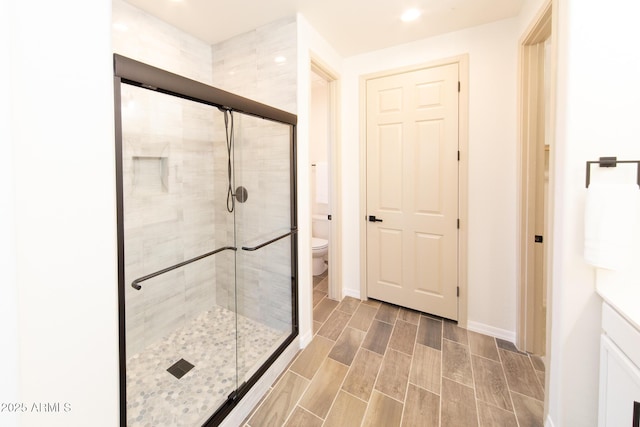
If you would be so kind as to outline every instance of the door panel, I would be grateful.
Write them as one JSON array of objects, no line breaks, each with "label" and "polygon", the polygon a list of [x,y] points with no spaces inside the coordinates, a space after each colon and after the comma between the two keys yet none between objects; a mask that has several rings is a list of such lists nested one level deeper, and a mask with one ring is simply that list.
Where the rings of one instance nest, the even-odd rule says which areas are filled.
[{"label": "door panel", "polygon": [[414,261],[416,268],[416,292],[427,293],[437,296],[443,294],[442,283],[442,262],[441,255],[443,252],[443,241],[442,236],[420,233],[416,233],[415,244],[415,257]]},{"label": "door panel", "polygon": [[379,151],[377,155],[377,163],[379,171],[379,198],[380,208],[391,211],[399,211],[402,206],[402,176],[396,172],[402,168],[402,127],[398,124],[383,125],[379,129],[378,143]]},{"label": "door panel", "polygon": [[378,228],[379,242],[379,248],[385,248],[378,253],[378,258],[382,260],[379,264],[379,280],[386,285],[398,287],[402,285],[402,259],[403,235],[402,230],[395,230],[384,228]]},{"label": "door panel", "polygon": [[416,212],[424,214],[436,214],[441,212],[442,208],[442,181],[440,180],[441,172],[440,164],[443,160],[441,154],[444,151],[441,146],[443,141],[442,134],[442,120],[436,121],[427,121],[417,123],[417,138],[415,146],[415,153],[414,157],[416,164],[417,180],[422,185],[414,187],[415,200],[416,206]]},{"label": "door panel", "polygon": [[458,319],[457,292],[458,146],[458,64],[443,66],[413,71],[369,80],[367,84],[367,215],[374,215],[383,222],[367,222],[367,296],[452,319]]}]

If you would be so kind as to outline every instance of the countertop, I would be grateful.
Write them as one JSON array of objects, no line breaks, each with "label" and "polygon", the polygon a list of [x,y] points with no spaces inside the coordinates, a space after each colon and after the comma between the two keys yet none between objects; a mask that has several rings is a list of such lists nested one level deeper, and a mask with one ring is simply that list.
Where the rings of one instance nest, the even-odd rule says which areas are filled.
[{"label": "countertop", "polygon": [[640,332],[640,283],[624,283],[612,281],[607,281],[604,283],[598,281],[596,288],[597,293],[615,310],[635,327]]}]

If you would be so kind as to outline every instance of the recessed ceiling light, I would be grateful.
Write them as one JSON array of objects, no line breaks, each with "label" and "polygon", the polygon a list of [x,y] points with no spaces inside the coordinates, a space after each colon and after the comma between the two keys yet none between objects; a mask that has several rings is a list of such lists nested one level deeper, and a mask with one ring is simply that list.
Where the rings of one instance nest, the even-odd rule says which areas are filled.
[{"label": "recessed ceiling light", "polygon": [[421,15],[421,11],[415,8],[413,8],[405,11],[401,16],[401,20],[404,22],[409,22],[415,20]]},{"label": "recessed ceiling light", "polygon": [[286,57],[282,56],[277,56],[274,60],[276,63],[281,64],[285,62],[286,62]]}]

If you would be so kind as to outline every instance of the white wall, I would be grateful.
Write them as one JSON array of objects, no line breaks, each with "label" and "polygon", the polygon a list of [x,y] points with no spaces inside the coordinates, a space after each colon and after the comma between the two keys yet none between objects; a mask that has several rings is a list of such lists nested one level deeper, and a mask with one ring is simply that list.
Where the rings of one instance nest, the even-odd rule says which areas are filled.
[{"label": "white wall", "polygon": [[359,125],[359,77],[367,74],[469,53],[469,109],[469,154],[469,179],[468,319],[470,327],[513,339],[516,327],[516,288],[516,160],[516,93],[518,21],[514,18],[474,28],[349,58],[344,61],[342,154],[343,162],[343,214],[344,220],[343,259],[345,294],[358,295],[360,280],[360,211],[358,194],[360,190]]},{"label": "white wall", "polygon": [[[3,332],[3,350],[0,354],[0,366],[4,367],[0,376],[0,402],[14,402],[19,401],[18,392],[18,372],[19,368],[18,337],[18,293],[15,264],[15,239],[14,230],[17,222],[14,215],[15,201],[14,186],[13,153],[11,117],[11,109],[14,95],[9,84],[0,101],[0,146],[2,153],[0,157],[0,237],[0,266],[2,287],[0,285],[0,322]],[[8,0],[1,0],[0,5],[0,49],[9,60],[7,65],[0,68],[0,81],[11,82],[12,49],[10,38],[12,34],[10,6]],[[3,412],[0,416],[0,423],[7,425],[14,425],[17,421],[17,415]]]},{"label": "white wall", "polygon": [[310,153],[312,161],[327,161],[327,156],[328,128],[329,124],[327,118],[328,106],[328,82],[323,78],[319,78],[317,74],[311,73],[315,75],[311,85],[310,128],[311,132],[310,137]]},{"label": "white wall", "polygon": [[547,0],[523,0],[521,10],[517,18],[519,20],[520,30],[520,35],[524,34],[532,22],[538,14],[543,6]]},{"label": "white wall", "polygon": [[600,317],[600,299],[595,292],[594,269],[583,261],[583,214],[586,191],[584,187],[585,162],[603,156],[616,156],[620,159],[640,159],[640,122],[638,118],[640,114],[640,81],[634,77],[640,72],[640,57],[636,54],[640,31],[636,21],[639,7],[624,0],[613,0],[604,7],[599,1],[565,0],[560,2],[558,13],[558,90],[557,97],[556,164],[553,172],[556,176],[553,283],[551,337],[551,378],[549,390],[549,422],[556,426],[595,426],[597,422],[597,405]]},{"label": "white wall", "polygon": [[[15,194],[11,202],[15,210],[14,229],[17,241],[15,250],[19,324],[19,400],[30,406],[21,417],[24,426],[44,425],[55,426],[118,425],[118,345],[116,235],[112,68],[110,37],[111,27],[111,2],[70,0],[37,2],[10,1],[12,75],[4,87],[13,89],[11,99],[11,131],[9,147],[13,152]],[[35,402],[60,403],[60,413],[32,413],[30,404]],[[70,412],[64,412],[64,403],[70,404]]]},{"label": "white wall", "polygon": [[[329,84],[324,78],[320,78],[316,73],[312,73],[310,116],[310,138],[309,142],[310,150],[310,161],[312,165],[321,162],[328,162],[329,122],[328,111],[329,113]],[[318,166],[312,166],[311,171],[311,196],[312,212],[314,216],[324,218],[312,221],[312,236],[321,238],[329,239],[330,231],[330,224],[326,217],[330,212],[329,203],[317,203],[318,173]],[[330,180],[328,176],[324,182],[328,189]]]}]

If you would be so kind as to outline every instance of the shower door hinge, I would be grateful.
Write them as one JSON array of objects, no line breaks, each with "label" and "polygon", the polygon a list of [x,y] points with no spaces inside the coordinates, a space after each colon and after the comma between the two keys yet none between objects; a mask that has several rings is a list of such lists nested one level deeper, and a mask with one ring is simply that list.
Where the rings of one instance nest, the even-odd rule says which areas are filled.
[{"label": "shower door hinge", "polygon": [[460,289],[458,285],[457,290],[457,297],[461,296],[460,295]]}]

